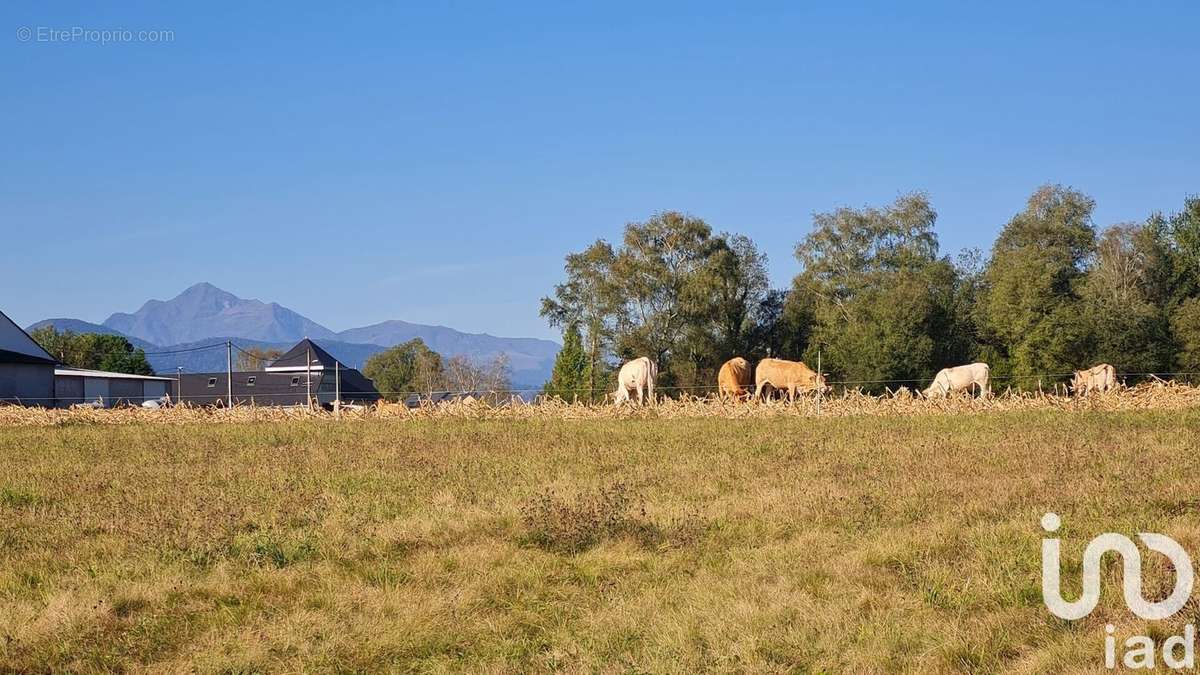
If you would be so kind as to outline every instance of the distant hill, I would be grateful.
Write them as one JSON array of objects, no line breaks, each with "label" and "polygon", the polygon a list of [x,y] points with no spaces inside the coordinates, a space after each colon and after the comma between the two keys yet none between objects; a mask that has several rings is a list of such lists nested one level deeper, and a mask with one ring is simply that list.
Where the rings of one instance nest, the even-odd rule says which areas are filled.
[{"label": "distant hill", "polygon": [[505,338],[484,334],[468,334],[447,327],[415,324],[397,320],[392,320],[361,328],[351,329],[337,333],[340,339],[348,343],[364,343],[388,347],[419,337],[433,350],[443,355],[452,355],[464,354],[477,361],[488,361],[503,352],[509,357],[515,383],[539,386],[548,379],[560,346],[552,341],[530,338]]},{"label": "distant hill", "polygon": [[560,345],[547,340],[466,333],[443,326],[431,326],[394,320],[336,333],[310,319],[276,303],[244,299],[207,283],[195,284],[170,300],[148,300],[136,313],[114,313],[102,325],[69,318],[46,319],[29,326],[29,330],[51,324],[62,330],[125,335],[136,346],[145,350],[154,369],[167,375],[181,366],[188,372],[224,371],[227,359],[223,349],[198,350],[194,348],[231,340],[243,348],[255,347],[284,349],[309,336],[345,364],[360,368],[372,354],[417,337],[445,358],[462,355],[476,362],[485,362],[504,352],[510,359],[513,385],[520,388],[539,387],[549,378]]},{"label": "distant hill", "polygon": [[42,320],[30,325],[25,330],[29,332],[48,326],[52,326],[60,332],[91,333],[121,335],[127,338],[136,347],[149,351],[158,347],[151,343],[125,334],[120,331],[98,324],[76,319],[64,318],[53,318]]},{"label": "distant hill", "polygon": [[[228,336],[211,338],[191,343],[183,343],[163,348],[154,348],[159,352],[176,352],[172,353],[152,353],[147,357],[155,371],[164,375],[171,375],[179,366],[186,372],[220,372],[225,370],[227,365],[227,355],[224,342],[229,340],[242,349],[259,348],[266,350],[273,349],[285,351],[294,345],[295,341],[277,342],[257,341],[238,337]],[[385,349],[377,345],[351,344],[335,340],[318,340],[319,345],[348,367],[361,369],[369,357]],[[233,360],[236,366],[238,351],[234,349]],[[213,349],[202,349],[212,345]]]},{"label": "distant hill", "polygon": [[331,339],[336,336],[332,331],[278,304],[243,299],[207,283],[200,283],[190,287],[171,300],[149,300],[134,314],[114,313],[102,325],[121,333],[160,345],[173,345],[192,342],[219,336],[235,336],[253,340],[294,342],[306,336],[315,339]]}]

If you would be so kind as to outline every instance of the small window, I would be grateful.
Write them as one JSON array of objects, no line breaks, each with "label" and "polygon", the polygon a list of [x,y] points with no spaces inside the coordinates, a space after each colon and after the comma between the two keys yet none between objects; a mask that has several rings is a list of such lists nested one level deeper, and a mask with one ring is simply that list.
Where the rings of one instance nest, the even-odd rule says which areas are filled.
[{"label": "small window", "polygon": [[207,386],[211,388],[215,387],[217,382],[217,378],[213,377],[209,378]]},{"label": "small window", "polygon": [[291,382],[291,386],[295,387],[299,385],[300,381],[300,377],[296,376],[297,377],[293,377]]},{"label": "small window", "polygon": [[248,387],[251,387],[255,386],[256,378],[255,376],[251,376],[247,378],[247,383],[246,383]]}]

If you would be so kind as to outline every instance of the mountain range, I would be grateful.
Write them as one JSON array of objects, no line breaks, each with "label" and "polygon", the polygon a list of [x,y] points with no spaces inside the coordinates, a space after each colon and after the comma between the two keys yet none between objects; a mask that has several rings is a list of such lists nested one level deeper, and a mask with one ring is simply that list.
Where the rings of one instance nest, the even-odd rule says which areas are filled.
[{"label": "mountain range", "polygon": [[548,340],[529,338],[511,338],[461,332],[448,327],[424,325],[394,320],[336,332],[278,303],[242,298],[208,283],[195,284],[170,300],[148,300],[134,313],[114,313],[100,325],[72,318],[49,318],[30,325],[28,331],[53,324],[59,330],[115,334],[127,337],[135,346],[145,350],[155,371],[168,374],[181,367],[190,372],[223,371],[226,359],[225,350],[199,348],[232,340],[237,346],[285,349],[304,337],[311,338],[345,364],[360,368],[372,354],[417,337],[445,358],[462,355],[476,362],[487,362],[503,352],[510,360],[513,384],[517,387],[539,387],[548,379],[560,345]]}]

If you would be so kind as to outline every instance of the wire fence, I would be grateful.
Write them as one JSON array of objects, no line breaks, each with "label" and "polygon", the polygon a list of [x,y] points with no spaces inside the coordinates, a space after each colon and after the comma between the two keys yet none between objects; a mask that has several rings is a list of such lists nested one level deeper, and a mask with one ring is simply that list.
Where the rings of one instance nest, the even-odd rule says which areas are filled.
[{"label": "wire fence", "polygon": [[[311,405],[313,401],[330,400],[330,395],[337,396],[339,392],[322,390],[311,394],[297,392],[253,394],[240,391],[231,395],[226,383],[205,385],[213,392],[179,395],[180,375],[212,374],[220,378],[236,374],[254,378],[265,371],[233,371],[228,368],[212,371],[195,371],[176,365],[159,376],[174,384],[175,388],[170,397],[172,403],[190,402],[198,405],[232,404],[281,405]],[[381,398],[402,401],[436,401],[454,398],[515,396],[524,399],[535,399],[544,392],[542,385],[484,390],[465,388],[452,389],[372,390],[340,389],[340,398],[359,401]],[[1017,389],[1069,393],[1068,382],[1076,372],[1047,372],[1021,375],[1013,374],[992,375],[988,379],[992,389],[998,384]],[[895,392],[903,388],[917,388],[933,382],[936,372],[925,377],[915,378],[824,380],[834,395],[855,390]],[[148,357],[156,357],[189,354],[218,349],[241,354],[260,361],[264,355],[247,350],[231,339],[220,342],[177,349],[143,352]],[[1175,371],[1171,372],[1121,372],[1116,375],[1124,383],[1134,383],[1148,379],[1196,381],[1200,371]],[[711,383],[687,385],[655,385],[655,393],[705,397],[719,394],[718,384]],[[65,401],[77,404],[90,404],[96,402],[79,396],[48,397],[0,397],[0,403],[27,403],[52,406]],[[576,399],[601,400],[613,393],[606,387],[556,389],[556,394]],[[125,396],[108,396],[108,402],[137,403],[163,400],[162,395]],[[343,370],[356,370],[337,362]],[[293,384],[307,387],[311,382]],[[324,370],[314,367],[313,373]]]},{"label": "wire fence", "polygon": [[[463,388],[384,390],[349,387],[336,388],[324,379],[329,373],[315,370],[308,374],[301,371],[284,374],[292,378],[290,387],[303,389],[311,384],[312,390],[248,393],[242,385],[232,397],[232,405],[285,406],[332,405],[336,399],[342,403],[371,403],[381,399],[418,405],[468,398],[496,400],[515,397],[527,401],[535,400],[542,396],[544,387],[508,387],[496,389]],[[194,385],[204,387],[205,392],[180,395],[181,377],[167,377],[141,381],[163,382],[167,393],[115,394],[85,395],[77,391],[46,397],[0,397],[0,404],[18,404],[50,407],[136,405],[151,401],[164,405],[184,404],[228,406],[230,397],[224,371],[211,373],[208,383]],[[930,378],[859,380],[826,380],[833,397],[863,390],[898,392],[912,385],[933,382]],[[1039,387],[1024,387],[1017,390],[1050,391],[1055,394],[1071,394],[1064,380],[1074,376],[1073,372],[1023,375],[1005,375],[990,377],[990,383],[1006,383],[1009,390],[1019,383],[1037,383]],[[655,393],[671,398],[685,397],[700,398],[716,397],[720,393],[716,384],[654,386]],[[1172,372],[1117,372],[1118,380],[1123,383],[1142,381],[1149,379],[1192,383],[1200,371],[1176,371]],[[613,393],[606,387],[556,389],[556,395],[565,400],[603,401]],[[252,379],[271,375],[263,371],[243,371],[235,373]],[[189,377],[196,378],[198,374],[188,373]]]}]

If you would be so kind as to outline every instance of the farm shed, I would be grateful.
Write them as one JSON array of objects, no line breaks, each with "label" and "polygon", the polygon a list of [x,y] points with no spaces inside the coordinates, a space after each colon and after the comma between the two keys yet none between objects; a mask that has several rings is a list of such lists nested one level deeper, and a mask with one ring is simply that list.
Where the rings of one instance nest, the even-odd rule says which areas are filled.
[{"label": "farm shed", "polygon": [[232,373],[232,388],[227,372],[187,373],[178,378],[172,378],[173,397],[178,400],[199,405],[215,405],[224,404],[231,388],[234,405],[247,404],[277,406],[304,406],[310,391],[313,400],[321,405],[332,405],[340,388],[342,403],[366,404],[378,401],[380,396],[372,381],[357,370],[338,363],[332,355],[311,340],[304,339],[262,371],[244,371]]},{"label": "farm shed", "polygon": [[29,405],[51,406],[54,400],[54,371],[57,361],[6,315],[0,312],[0,403],[19,403]]},{"label": "farm shed", "polygon": [[99,402],[108,407],[119,405],[141,405],[144,401],[159,399],[168,393],[173,382],[172,378],[126,374],[59,366],[54,369],[54,381],[57,407],[68,407],[73,404]]}]

